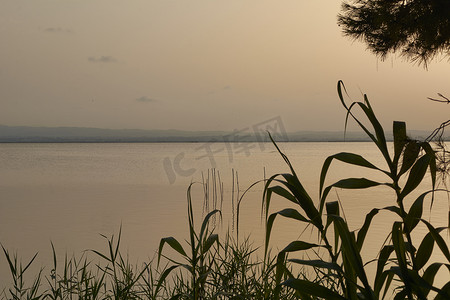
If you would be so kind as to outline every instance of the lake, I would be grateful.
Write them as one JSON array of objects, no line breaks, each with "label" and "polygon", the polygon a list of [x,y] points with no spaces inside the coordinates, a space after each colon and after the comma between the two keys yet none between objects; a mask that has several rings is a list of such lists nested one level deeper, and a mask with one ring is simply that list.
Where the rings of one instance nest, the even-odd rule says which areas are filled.
[{"label": "lake", "polygon": [[[173,236],[181,240],[187,239],[186,192],[190,182],[201,182],[214,177],[219,178],[223,184],[222,190],[217,186],[216,192],[219,198],[223,194],[223,222],[219,227],[218,232],[236,231],[236,198],[242,195],[249,186],[276,173],[288,172],[288,168],[271,143],[108,143],[13,143],[0,145],[0,243],[11,251],[18,251],[19,256],[28,261],[37,251],[36,268],[45,267],[44,273],[48,274],[52,258],[50,242],[54,244],[58,257],[62,259],[65,253],[79,255],[86,249],[106,250],[107,244],[101,234],[108,236],[117,235],[122,225],[121,253],[128,253],[131,261],[138,263],[153,258],[161,237]],[[360,142],[346,143],[325,143],[279,143],[280,147],[288,156],[307,191],[317,202],[321,167],[326,156],[345,151],[360,154],[379,167],[385,168],[382,158],[373,144]],[[330,193],[330,200],[340,199],[351,228],[356,229],[362,225],[365,215],[374,207],[381,208],[395,203],[394,193],[386,187],[377,187],[369,190],[337,190]],[[241,238],[250,234],[255,246],[263,245],[263,225],[261,221],[261,204],[263,184],[259,182],[242,197],[239,229]],[[394,219],[392,214],[380,213],[375,217],[363,253],[372,259],[378,252]],[[272,248],[279,249],[302,234],[309,236],[309,231],[304,231],[295,223],[279,219],[274,226]],[[388,180],[377,173],[336,162],[332,164],[327,181],[328,185],[344,177],[366,177],[377,180]],[[436,226],[447,226],[448,202],[445,195],[438,195],[431,212],[431,221]],[[193,184],[193,197],[196,220],[201,221],[204,195],[202,185]],[[0,255],[0,289],[10,281],[6,259]],[[274,201],[274,211],[290,204],[286,201]],[[429,188],[430,180],[428,174],[422,192]],[[239,189],[232,182],[238,177]],[[425,230],[421,228],[418,234],[424,234]],[[450,278],[439,278],[446,282]]]}]

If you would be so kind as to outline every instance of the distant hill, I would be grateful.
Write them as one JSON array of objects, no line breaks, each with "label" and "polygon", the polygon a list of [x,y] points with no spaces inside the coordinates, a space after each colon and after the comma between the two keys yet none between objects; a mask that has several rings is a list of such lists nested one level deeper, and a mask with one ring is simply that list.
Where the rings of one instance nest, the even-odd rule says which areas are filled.
[{"label": "distant hill", "polygon": [[[221,131],[194,131],[166,130],[110,129],[75,127],[44,127],[10,126],[0,125],[0,142],[4,143],[11,142],[209,142],[214,141],[221,142],[225,141],[234,142],[256,142],[262,140],[266,142],[270,141],[268,135],[264,132],[257,133],[249,131],[237,133]],[[344,133],[337,131],[299,131],[288,133],[273,133],[275,140],[282,142],[290,141],[293,142],[323,142],[328,141],[333,142],[340,141],[344,141]],[[361,132],[347,132],[345,136],[345,141],[368,141],[367,136]],[[422,139],[428,136],[429,132],[421,131],[412,131],[408,133],[414,138]],[[387,138],[392,140],[392,134],[387,133]],[[446,139],[449,140],[448,134]]]}]

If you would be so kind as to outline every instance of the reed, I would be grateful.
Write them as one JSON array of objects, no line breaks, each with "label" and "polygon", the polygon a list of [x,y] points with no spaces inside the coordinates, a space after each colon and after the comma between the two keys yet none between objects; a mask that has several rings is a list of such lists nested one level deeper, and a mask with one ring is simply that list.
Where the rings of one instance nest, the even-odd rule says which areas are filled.
[{"label": "reed", "polygon": [[[338,95],[347,113],[346,122],[351,117],[371,139],[386,162],[387,170],[377,167],[359,154],[339,153],[328,157],[324,162],[319,180],[320,184],[319,197],[315,202],[303,186],[289,159],[273,141],[274,145],[289,168],[289,173],[264,177],[263,215],[266,230],[263,257],[258,256],[258,250],[247,237],[239,237],[239,210],[246,192],[240,193],[237,172],[233,171],[231,202],[232,210],[232,231],[226,231],[221,238],[216,231],[221,222],[224,199],[224,190],[219,171],[210,170],[202,177],[203,201],[200,227],[196,226],[191,192],[194,183],[187,189],[188,240],[181,242],[175,237],[162,237],[155,259],[138,265],[130,264],[129,259],[120,252],[121,228],[116,236],[103,236],[107,246],[106,251],[89,250],[76,257],[64,256],[64,261],[59,260],[53,244],[51,244],[53,264],[48,274],[41,269],[28,284],[25,279],[37,254],[24,264],[16,253],[11,253],[2,245],[4,256],[8,263],[11,276],[11,286],[0,293],[0,299],[89,299],[306,299],[382,299],[391,297],[395,299],[427,299],[432,295],[437,299],[450,299],[450,282],[436,287],[435,278],[450,269],[450,252],[443,234],[449,227],[436,227],[422,217],[426,202],[432,205],[437,193],[450,193],[447,189],[436,189],[437,173],[441,170],[448,172],[448,165],[444,169],[435,162],[440,159],[429,141],[416,141],[406,137],[406,123],[394,122],[394,153],[388,151],[384,132],[365,94],[363,101],[347,105],[344,100],[345,88],[342,82],[338,82]],[[393,191],[395,196],[390,206],[371,209],[359,230],[351,231],[338,201],[329,201],[328,196],[333,189],[368,189],[377,186],[384,186]],[[313,244],[310,239],[292,241],[276,255],[271,255],[270,241],[275,220],[280,217],[306,224],[319,240]],[[393,215],[393,221],[384,244],[376,257],[366,258],[361,255],[369,228],[381,210]],[[387,182],[380,182],[365,178],[344,178],[327,186],[327,174],[334,161],[374,170],[385,175]],[[427,171],[431,176],[431,185],[428,191],[414,198],[410,195],[421,185]],[[276,198],[288,199],[293,206],[274,212],[269,209]],[[420,223],[426,228],[427,233],[422,240],[415,239],[413,234]],[[445,262],[431,261],[434,247],[443,254]],[[353,112],[359,108],[372,128],[367,127]],[[368,264],[376,265],[373,281],[368,274]]]},{"label": "reed", "polygon": [[[388,296],[397,299],[427,299],[433,291],[437,299],[450,299],[450,281],[441,286],[435,286],[434,280],[440,270],[446,274],[450,266],[450,252],[441,232],[448,231],[448,227],[435,228],[430,222],[422,218],[425,202],[429,201],[431,208],[437,192],[443,192],[448,194],[448,190],[436,189],[436,178],[437,170],[435,150],[429,142],[412,140],[406,136],[406,124],[402,122],[394,122],[393,128],[394,138],[394,152],[389,153],[384,132],[365,94],[362,102],[354,102],[349,105],[344,101],[345,88],[341,80],[338,84],[338,95],[347,113],[346,122],[351,117],[370,138],[386,161],[387,169],[383,169],[374,165],[359,154],[349,153],[338,153],[327,158],[323,165],[320,178],[320,197],[314,202],[302,184],[287,156],[273,143],[290,169],[290,173],[273,175],[266,181],[264,203],[266,214],[266,235],[265,250],[267,251],[274,221],[278,217],[288,218],[298,222],[307,224],[319,237],[319,243],[312,243],[308,240],[294,240],[278,254],[277,283],[288,287],[302,299],[383,299]],[[368,189],[377,186],[384,186],[393,190],[395,195],[390,206],[372,209],[366,216],[364,223],[358,231],[351,231],[337,201],[328,201],[328,195],[332,189]],[[386,240],[377,257],[365,260],[361,253],[369,227],[379,211],[391,212],[393,221],[391,231],[386,233]],[[344,163],[374,170],[385,175],[387,182],[380,182],[364,178],[344,178],[330,185],[325,185],[329,168],[334,161],[340,161]],[[315,272],[307,280],[292,278],[282,281],[282,276],[290,265],[310,266]],[[288,208],[270,214],[270,206],[273,194],[289,200],[296,208]],[[410,194],[420,186],[428,170],[431,175],[431,185],[428,191],[415,198],[411,198]],[[424,238],[418,241],[413,239],[413,232],[421,222],[429,230]],[[437,246],[445,258],[444,262],[430,262],[433,246]],[[367,268],[368,263],[376,263],[375,279],[370,283]],[[359,108],[373,129],[368,128],[353,112]],[[299,258],[287,258],[293,255],[303,255]],[[411,204],[409,210],[405,209],[407,201]],[[273,299],[280,299],[276,292]],[[313,257],[307,257],[312,253]]]}]

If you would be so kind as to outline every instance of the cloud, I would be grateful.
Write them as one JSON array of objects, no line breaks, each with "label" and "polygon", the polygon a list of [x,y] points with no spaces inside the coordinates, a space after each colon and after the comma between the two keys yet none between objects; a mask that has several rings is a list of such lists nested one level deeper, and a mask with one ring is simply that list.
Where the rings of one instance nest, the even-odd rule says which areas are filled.
[{"label": "cloud", "polygon": [[156,102],[158,101],[152,98],[150,98],[146,96],[141,96],[143,97],[140,97],[134,100],[138,101],[136,102],[147,103]]},{"label": "cloud", "polygon": [[230,87],[232,86],[228,85],[224,87],[223,90],[229,90],[232,88]]},{"label": "cloud", "polygon": [[64,28],[58,27],[50,27],[46,28],[42,31],[49,33],[72,33],[72,30]]},{"label": "cloud", "polygon": [[88,60],[89,62],[98,63],[113,63],[118,61],[113,57],[109,56],[101,56],[99,57],[89,57]]}]

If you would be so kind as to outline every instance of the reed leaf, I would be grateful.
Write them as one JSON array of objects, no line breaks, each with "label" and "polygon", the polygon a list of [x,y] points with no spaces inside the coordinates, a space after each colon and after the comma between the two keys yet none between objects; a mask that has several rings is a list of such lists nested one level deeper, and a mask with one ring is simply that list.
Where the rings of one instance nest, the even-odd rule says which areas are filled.
[{"label": "reed leaf", "polygon": [[287,208],[275,213],[271,214],[268,219],[266,223],[266,227],[265,248],[265,253],[267,253],[271,233],[274,221],[278,214],[279,215],[288,218],[303,222],[309,223],[311,222],[307,219],[296,210],[295,209]]},{"label": "reed leaf", "polygon": [[434,228],[430,223],[422,219],[421,221],[426,225],[429,231],[429,232],[436,243],[446,258],[449,263],[450,261],[450,253],[447,245],[443,238],[440,236],[439,232],[447,228],[443,227],[439,228]]},{"label": "reed leaf", "polygon": [[290,259],[287,261],[292,262],[298,264],[315,267],[316,268],[322,268],[335,271],[342,272],[342,268],[336,263],[331,262],[327,262],[323,260],[310,260],[294,259]]},{"label": "reed leaf", "polygon": [[284,252],[286,253],[290,252],[294,252],[306,250],[317,247],[324,247],[323,245],[319,245],[302,241],[294,241],[290,243],[280,252]]},{"label": "reed leaf", "polygon": [[430,158],[430,164],[429,162],[432,185],[432,192],[433,190],[432,197],[430,206],[430,210],[434,201],[434,193],[436,185],[437,168],[436,157],[436,153],[428,142],[423,142],[421,145],[425,152]]},{"label": "reed leaf", "polygon": [[218,234],[210,234],[204,243],[203,246],[203,252],[205,253],[209,251],[209,250],[212,246],[215,243],[219,244],[219,238]]},{"label": "reed leaf", "polygon": [[[327,214],[327,224],[325,229],[323,233],[322,233],[325,237],[328,227],[332,224],[333,220],[334,219],[330,217],[333,216],[338,216],[340,215],[339,208],[339,204],[337,201],[333,201],[326,204]],[[339,238],[339,234],[335,232],[334,239],[334,247],[336,253],[338,250]]]},{"label": "reed leaf", "polygon": [[401,278],[405,286],[405,290],[408,296],[408,297],[412,299],[412,288],[414,284],[410,278],[408,272],[408,268],[407,264],[408,264],[406,256],[406,246],[403,237],[402,222],[394,222],[392,229],[392,241],[393,245],[396,255],[397,259],[398,267],[390,268],[396,271],[397,275]]},{"label": "reed leaf", "polygon": [[431,192],[432,191],[429,191],[422,194],[415,200],[411,206],[407,215],[404,221],[404,225],[405,232],[412,232],[412,230],[416,227],[420,220],[422,216],[423,210],[423,205],[424,199],[427,194]]},{"label": "reed leaf", "polygon": [[319,284],[305,280],[293,278],[290,278],[284,282],[283,281],[283,285],[287,286],[295,290],[312,296],[331,300],[342,300],[346,299],[337,293]]},{"label": "reed leaf", "polygon": [[394,247],[391,245],[386,245],[381,249],[377,262],[377,266],[375,279],[374,288],[375,295],[379,295],[384,284],[386,284],[386,288],[390,287],[389,286],[389,281],[386,281],[388,278],[390,271],[385,271],[384,269],[387,264],[389,260],[390,255],[394,252]]},{"label": "reed leaf", "polygon": [[361,229],[358,231],[356,245],[357,243],[358,250],[361,251],[368,230],[371,224],[371,222],[373,218],[379,211],[379,209],[372,209],[366,216],[365,221]]},{"label": "reed leaf", "polygon": [[446,300],[450,299],[450,281],[449,281],[441,288],[438,294],[435,298],[435,300]]},{"label": "reed leaf", "polygon": [[180,254],[185,257],[187,257],[187,255],[180,243],[179,244],[178,240],[173,237],[171,237],[161,238],[158,253],[158,266],[159,264],[162,253],[163,248],[166,243],[173,249]]},{"label": "reed leaf", "polygon": [[421,148],[419,143],[415,141],[408,141],[404,150],[403,154],[403,158],[401,168],[398,175],[399,177],[409,170],[411,168],[418,158],[420,151]]},{"label": "reed leaf", "polygon": [[[338,81],[338,95],[340,99],[342,104],[347,111],[346,120],[346,127],[347,125],[348,117],[351,116],[376,145],[379,149],[389,166],[392,171],[392,164],[387,147],[386,140],[383,129],[381,125],[374,114],[371,106],[366,95],[364,95],[364,103],[360,102],[354,102],[349,106],[346,105],[343,95],[342,90],[345,89],[344,83],[342,81]],[[351,111],[354,105],[359,106],[366,116],[370,122],[374,129],[376,137],[355,117]]]},{"label": "reed leaf", "polygon": [[285,185],[295,197],[298,203],[303,210],[309,218],[310,220],[316,227],[321,229],[323,227],[319,212],[316,208],[311,198],[304,188],[301,184],[296,176],[292,174],[282,174],[286,181]]},{"label": "reed leaf", "polygon": [[[432,263],[432,264],[428,266],[422,276],[423,280],[427,282],[428,284],[432,286],[437,273],[442,266],[447,266],[447,268],[450,268],[450,265],[448,265],[441,263]],[[426,297],[428,295],[431,289],[429,288],[427,289],[426,289],[424,293]]]},{"label": "reed leaf", "polygon": [[341,245],[343,253],[346,259],[351,264],[351,268],[354,269],[356,276],[360,279],[363,284],[365,288],[363,292],[369,299],[373,298],[373,292],[368,282],[367,276],[362,262],[362,259],[357,246],[354,235],[349,231],[347,223],[339,216],[331,216],[336,227],[337,235],[338,233],[342,243]]},{"label": "reed leaf", "polygon": [[219,214],[221,218],[221,213],[219,210],[215,209],[207,214],[204,219],[202,223],[199,239],[202,240],[205,233],[207,229],[208,224],[212,216],[216,214]]},{"label": "reed leaf", "polygon": [[430,163],[430,157],[427,155],[423,155],[425,156],[420,157],[417,161],[412,167],[406,183],[402,191],[401,192],[400,197],[403,198],[415,189],[422,181],[425,175],[427,169]]},{"label": "reed leaf", "polygon": [[320,196],[321,198],[325,180],[329,167],[334,159],[346,163],[367,168],[372,169],[378,170],[386,174],[390,174],[389,173],[380,169],[368,161],[360,155],[344,152],[343,152],[327,157],[322,167],[320,178]]},{"label": "reed leaf", "polygon": [[292,202],[296,204],[298,204],[298,203],[295,198],[289,191],[284,188],[280,186],[273,186],[269,188],[272,192]]},{"label": "reed leaf", "polygon": [[363,189],[372,187],[380,185],[383,185],[383,183],[376,182],[365,178],[346,178],[348,179],[343,179],[333,184],[332,186],[337,188],[350,189]]}]

